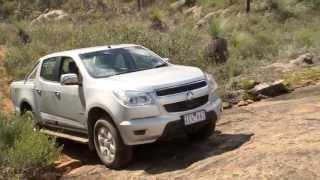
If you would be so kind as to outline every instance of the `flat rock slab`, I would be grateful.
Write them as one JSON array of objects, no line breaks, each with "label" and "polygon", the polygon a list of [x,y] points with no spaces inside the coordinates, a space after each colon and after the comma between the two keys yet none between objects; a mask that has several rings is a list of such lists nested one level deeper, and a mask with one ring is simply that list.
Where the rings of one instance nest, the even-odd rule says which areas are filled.
[{"label": "flat rock slab", "polygon": [[[184,139],[174,141],[169,143],[155,144],[139,146],[135,151],[135,160],[128,168],[118,171],[107,169],[97,161],[78,168],[63,176],[62,179],[158,179],[263,179],[291,179],[295,180],[308,179],[320,179],[320,85],[298,89],[292,93],[270,99],[265,100],[243,107],[235,108],[225,111],[223,116],[217,127],[217,132],[208,140],[200,142],[190,142]],[[78,159],[84,158],[79,154]]]},{"label": "flat rock slab", "polygon": [[289,91],[285,84],[284,85],[284,80],[280,80],[272,83],[263,83],[256,85],[253,89],[249,90],[249,93],[255,96],[261,95],[269,97],[274,97],[283,94],[288,93]]}]

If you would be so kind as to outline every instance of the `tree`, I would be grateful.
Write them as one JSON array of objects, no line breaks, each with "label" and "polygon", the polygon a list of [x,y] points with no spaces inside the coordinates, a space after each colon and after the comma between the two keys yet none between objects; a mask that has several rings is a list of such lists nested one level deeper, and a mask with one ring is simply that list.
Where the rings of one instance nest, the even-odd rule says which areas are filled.
[{"label": "tree", "polygon": [[141,0],[137,0],[138,7],[138,11],[141,11],[142,9],[143,1]]},{"label": "tree", "polygon": [[246,13],[250,13],[251,7],[251,0],[246,0]]}]

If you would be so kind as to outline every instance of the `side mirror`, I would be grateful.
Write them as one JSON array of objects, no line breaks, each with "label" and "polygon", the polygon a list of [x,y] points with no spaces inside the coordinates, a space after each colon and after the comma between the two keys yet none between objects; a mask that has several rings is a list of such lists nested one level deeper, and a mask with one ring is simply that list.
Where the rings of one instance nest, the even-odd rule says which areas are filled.
[{"label": "side mirror", "polygon": [[71,73],[67,73],[69,74],[63,74],[61,77],[60,81],[61,85],[80,85],[80,81],[79,80],[78,75]]},{"label": "side mirror", "polygon": [[163,58],[164,61],[168,63],[170,62],[170,59],[168,58]]}]

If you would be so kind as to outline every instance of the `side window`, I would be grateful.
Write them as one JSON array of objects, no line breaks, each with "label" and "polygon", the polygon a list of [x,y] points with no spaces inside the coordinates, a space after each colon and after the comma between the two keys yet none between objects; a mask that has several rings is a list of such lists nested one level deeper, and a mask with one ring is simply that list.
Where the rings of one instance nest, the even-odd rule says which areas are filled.
[{"label": "side window", "polygon": [[55,81],[58,82],[59,80],[58,74],[59,60],[56,58],[51,58],[43,61],[40,75],[43,79],[51,81]]},{"label": "side window", "polygon": [[79,77],[79,71],[77,66],[73,59],[69,57],[63,57],[61,58],[62,60],[61,68],[60,73],[61,71],[60,75],[59,79],[61,76],[61,75],[71,73],[77,74]]}]

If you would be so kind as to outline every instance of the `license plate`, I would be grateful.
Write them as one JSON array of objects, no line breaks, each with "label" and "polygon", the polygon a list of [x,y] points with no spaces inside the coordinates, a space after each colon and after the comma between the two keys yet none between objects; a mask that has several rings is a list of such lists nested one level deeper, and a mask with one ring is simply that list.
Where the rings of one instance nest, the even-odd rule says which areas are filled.
[{"label": "license plate", "polygon": [[185,125],[189,125],[199,122],[206,120],[206,112],[204,111],[201,111],[197,112],[185,115],[183,117]]}]

